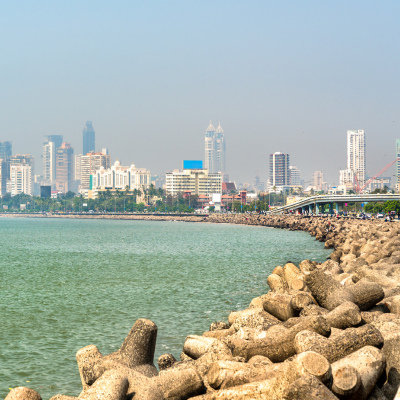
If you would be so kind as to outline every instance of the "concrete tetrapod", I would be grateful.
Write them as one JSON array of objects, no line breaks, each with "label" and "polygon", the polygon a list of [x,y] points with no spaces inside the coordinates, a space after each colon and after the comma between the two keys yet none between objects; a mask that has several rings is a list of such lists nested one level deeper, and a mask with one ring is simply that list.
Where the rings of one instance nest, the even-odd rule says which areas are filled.
[{"label": "concrete tetrapod", "polygon": [[[386,366],[386,358],[383,351],[371,346],[366,346],[358,350],[337,361],[332,364],[333,382],[332,390],[333,392],[341,395],[346,394],[350,400],[366,400],[378,381],[378,380],[384,371]],[[359,375],[360,381],[358,388],[351,393],[342,393],[335,391],[334,388],[340,386],[337,384],[341,371],[350,367],[355,369]]]},{"label": "concrete tetrapod", "polygon": [[345,287],[331,276],[319,271],[314,271],[306,276],[305,279],[307,285],[319,305],[331,311],[341,304],[347,301],[353,302],[359,307],[361,311],[365,311],[371,308],[384,298],[384,293],[382,288],[379,284],[373,283],[363,279],[353,285]]},{"label": "concrete tetrapod", "polygon": [[76,355],[79,370],[81,378],[84,391],[91,385],[107,370],[117,368],[122,365],[135,370],[149,377],[156,376],[158,373],[153,363],[157,332],[157,327],[152,321],[145,319],[138,319],[135,323],[121,347],[118,351],[103,357],[95,345],[91,345],[79,350]]},{"label": "concrete tetrapod", "polygon": [[115,370],[109,370],[104,373],[89,389],[79,396],[79,399],[86,400],[96,400],[100,399],[109,400],[125,400],[125,399],[129,385],[128,379]]},{"label": "concrete tetrapod", "polygon": [[266,368],[265,374],[263,376],[264,380],[250,383],[228,389],[222,389],[218,391],[204,395],[196,397],[192,400],[237,400],[252,399],[256,400],[265,399],[274,399],[278,400],[283,398],[283,393],[288,386],[304,375],[310,375],[314,376],[322,382],[329,382],[331,379],[331,367],[325,358],[313,352],[306,352],[295,357],[290,361],[272,365]]},{"label": "concrete tetrapod", "polygon": [[330,332],[330,326],[323,317],[316,316],[302,318],[296,325],[279,335],[275,335],[272,330],[272,328],[266,332],[267,336],[263,339],[259,339],[251,341],[244,341],[231,342],[233,346],[232,352],[234,356],[238,356],[243,357],[247,360],[254,356],[259,355],[265,356],[273,362],[281,362],[292,356],[296,353],[294,346],[294,341],[295,337],[298,333],[306,330],[309,331],[316,332],[321,335],[329,336]]},{"label": "concrete tetrapod", "polygon": [[358,306],[351,302],[348,301],[341,304],[330,312],[323,316],[331,326],[332,328],[343,329],[349,328],[358,325],[362,322],[361,314]]},{"label": "concrete tetrapod", "polygon": [[330,339],[325,338],[317,333],[305,330],[297,334],[294,340],[294,348],[298,354],[307,351],[314,351],[323,355],[328,361],[332,363],[360,349],[365,346],[373,346],[378,348],[382,348],[384,340],[378,329],[371,325],[365,325],[358,328],[351,328],[344,330],[342,334]]},{"label": "concrete tetrapod", "polygon": [[361,384],[361,380],[360,376],[358,372],[354,367],[350,366],[344,366],[340,368],[336,368],[336,370],[332,371],[333,378],[332,389],[331,387],[332,392],[340,398],[350,398],[355,393],[359,390]]},{"label": "concrete tetrapod", "polygon": [[300,378],[287,387],[284,391],[282,396],[283,400],[339,400],[323,383],[315,377],[311,375],[305,375]]},{"label": "concrete tetrapod", "polygon": [[277,293],[269,292],[267,296],[265,296],[263,303],[263,307],[265,311],[282,321],[286,321],[288,319],[299,315],[299,312],[293,308],[292,303],[293,296],[289,294],[285,293]]},{"label": "concrete tetrapod", "polygon": [[6,400],[42,400],[41,396],[35,390],[25,387],[16,387],[9,392],[5,399]]},{"label": "concrete tetrapod", "polygon": [[197,359],[207,353],[221,353],[231,355],[231,352],[228,346],[223,342],[217,339],[201,336],[193,335],[189,335],[186,339],[183,346],[183,352],[187,355],[193,359]]}]

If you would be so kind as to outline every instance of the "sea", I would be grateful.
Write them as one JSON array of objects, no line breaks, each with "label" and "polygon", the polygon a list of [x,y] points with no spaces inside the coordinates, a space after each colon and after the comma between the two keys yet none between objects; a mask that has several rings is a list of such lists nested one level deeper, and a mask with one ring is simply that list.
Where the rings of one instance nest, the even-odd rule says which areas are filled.
[{"label": "sea", "polygon": [[222,224],[125,220],[30,218],[0,218],[0,398],[4,398],[13,387],[26,386],[37,390],[45,400],[57,394],[78,396],[82,389],[75,354],[83,347],[94,343],[104,356],[117,350],[138,318],[148,318],[158,325],[158,331],[155,360],[164,353],[172,353],[178,360],[186,335],[201,335],[215,321],[226,321],[230,311],[247,308],[253,298],[268,292],[267,277],[275,267],[290,261],[298,265],[304,258],[323,262],[330,253],[323,245],[305,232],[281,230],[263,227]]}]

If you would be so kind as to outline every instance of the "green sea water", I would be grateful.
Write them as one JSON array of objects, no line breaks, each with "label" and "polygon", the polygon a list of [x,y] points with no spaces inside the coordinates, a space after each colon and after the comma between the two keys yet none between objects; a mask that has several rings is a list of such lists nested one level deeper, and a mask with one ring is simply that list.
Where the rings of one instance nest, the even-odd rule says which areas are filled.
[{"label": "green sea water", "polygon": [[80,395],[81,385],[75,355],[80,348],[94,343],[103,354],[117,351],[137,318],[149,318],[158,325],[158,333],[155,360],[163,353],[170,352],[178,359],[185,337],[190,334],[202,334],[214,320],[226,320],[230,311],[247,307],[251,299],[267,292],[267,277],[275,267],[289,261],[297,263],[306,258],[323,262],[330,252],[306,233],[250,226],[173,222],[56,219],[0,218],[0,398],[4,398],[12,387],[27,386],[38,391],[45,400],[59,393],[74,396]]}]

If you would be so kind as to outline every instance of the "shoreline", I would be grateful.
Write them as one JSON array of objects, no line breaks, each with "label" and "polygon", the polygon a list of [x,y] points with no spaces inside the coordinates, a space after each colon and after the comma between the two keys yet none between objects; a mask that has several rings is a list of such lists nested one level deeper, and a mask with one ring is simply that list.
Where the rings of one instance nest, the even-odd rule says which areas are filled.
[{"label": "shoreline", "polygon": [[[253,299],[246,310],[231,311],[227,322],[215,321],[202,336],[187,335],[179,361],[169,352],[158,358],[159,371],[153,366],[157,326],[148,319],[138,319],[118,352],[103,356],[94,344],[85,347],[77,352],[78,368],[81,376],[83,391],[79,398],[90,400],[102,393],[110,393],[118,400],[150,398],[155,399],[179,399],[214,400],[266,398],[287,399],[309,399],[311,394],[331,399],[341,395],[342,371],[352,377],[354,385],[351,389],[354,398],[367,399],[394,399],[400,384],[400,275],[400,225],[379,220],[365,220],[310,217],[289,215],[213,214],[198,222],[260,226],[307,232],[332,252],[324,263],[305,260],[296,265],[290,262],[276,267],[268,277],[269,292]],[[107,219],[178,220],[174,215],[167,219],[140,215],[135,218],[100,218]],[[51,400],[72,400],[77,398],[58,394]],[[9,393],[15,395],[20,391],[26,397],[28,388],[16,388]],[[292,397],[296,394],[303,393],[302,397]],[[180,217],[187,222],[192,222],[186,217]]]}]

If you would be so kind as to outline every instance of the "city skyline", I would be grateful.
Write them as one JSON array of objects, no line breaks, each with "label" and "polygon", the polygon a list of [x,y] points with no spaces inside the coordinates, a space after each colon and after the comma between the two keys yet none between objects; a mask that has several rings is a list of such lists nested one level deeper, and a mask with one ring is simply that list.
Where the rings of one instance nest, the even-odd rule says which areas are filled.
[{"label": "city skyline", "polygon": [[[54,8],[45,0],[39,13],[33,4],[6,3],[0,16],[4,34],[1,39],[3,45],[2,72],[8,78],[2,83],[4,96],[0,99],[1,121],[0,140],[12,140],[15,153],[31,153],[39,161],[42,135],[62,134],[78,153],[81,148],[83,126],[87,120],[93,121],[96,133],[96,150],[106,147],[125,164],[134,160],[139,165],[145,165],[156,174],[174,168],[177,159],[203,159],[204,128],[210,119],[223,122],[223,129],[229,134],[228,173],[239,182],[252,181],[257,170],[263,182],[268,179],[268,155],[278,150],[291,155],[291,161],[308,178],[316,170],[323,172],[326,181],[338,184],[338,170],[346,167],[346,155],[341,146],[348,130],[363,129],[368,135],[366,174],[372,175],[394,159],[392,145],[400,134],[399,104],[398,95],[400,82],[395,78],[400,65],[400,57],[396,51],[400,30],[397,20],[400,4],[391,0],[380,7],[370,1],[337,2],[333,4],[308,1],[286,4],[258,1],[247,4],[235,1],[229,2],[204,2],[197,4],[147,4],[117,2],[112,6],[105,4],[67,4]],[[204,21],[219,28],[210,30],[204,29]],[[81,61],[90,57],[92,68]],[[355,21],[367,21],[351,29]],[[204,68],[204,60],[211,60],[209,68]]]}]

